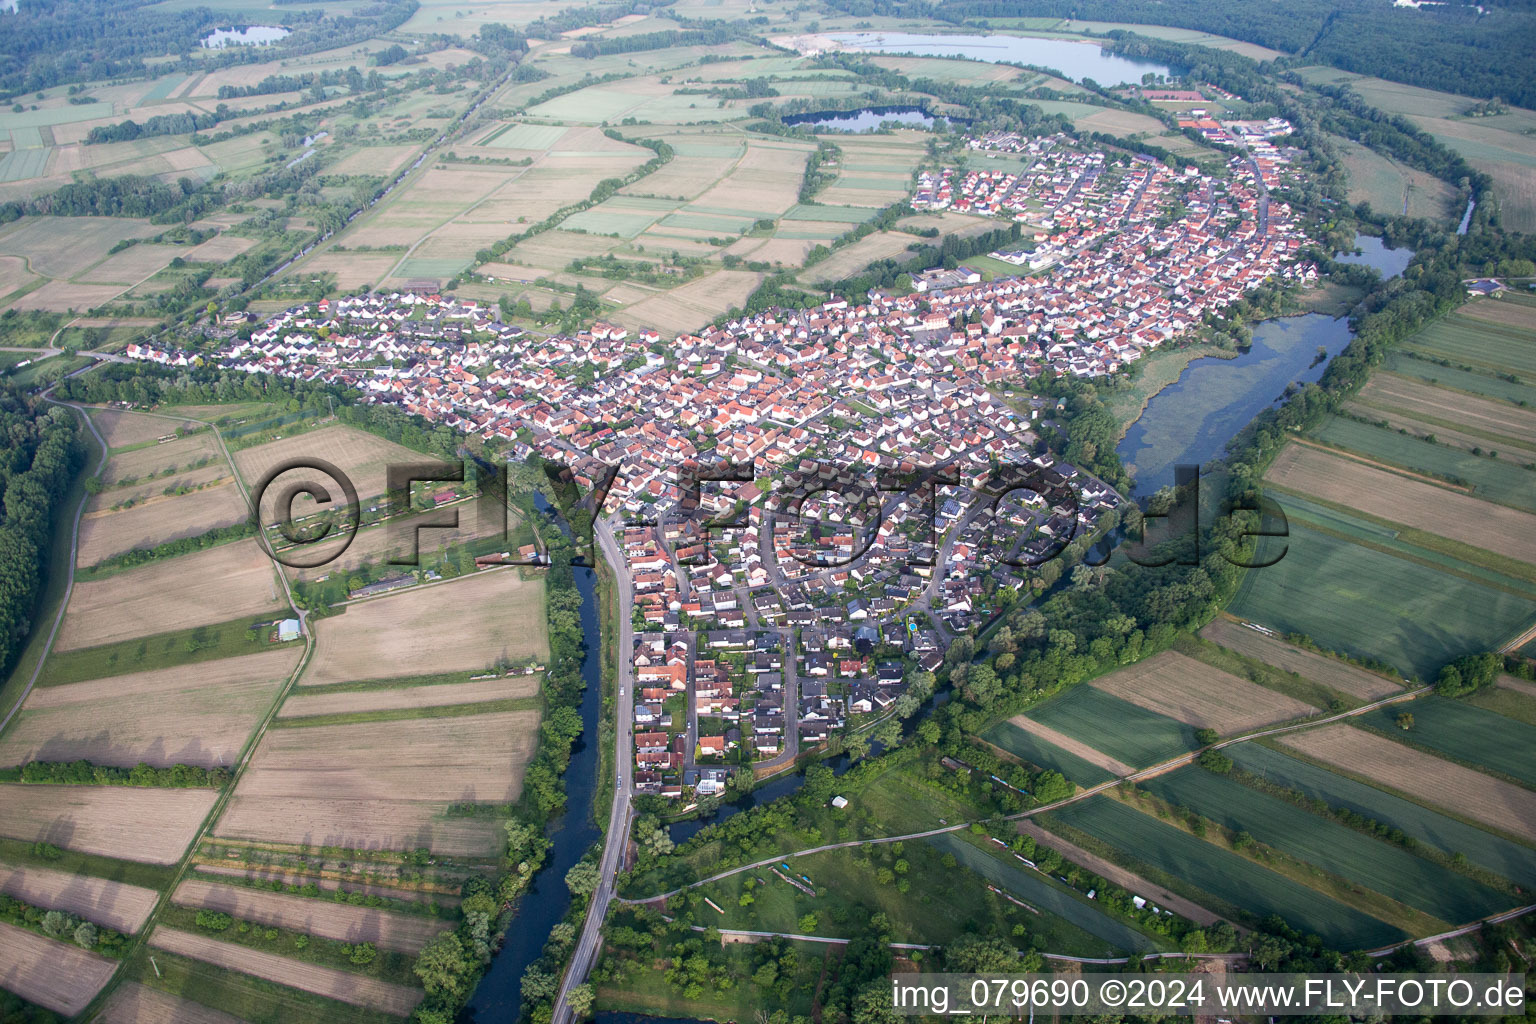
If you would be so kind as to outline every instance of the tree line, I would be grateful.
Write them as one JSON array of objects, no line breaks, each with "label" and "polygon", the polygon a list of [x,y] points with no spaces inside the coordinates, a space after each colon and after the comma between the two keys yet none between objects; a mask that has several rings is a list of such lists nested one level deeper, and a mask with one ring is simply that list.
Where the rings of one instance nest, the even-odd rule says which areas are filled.
[{"label": "tree line", "polygon": [[181,763],[159,768],[142,761],[130,768],[101,765],[83,759],[68,762],[30,761],[19,768],[19,781],[29,784],[128,786],[135,787],[184,788],[222,787],[231,779],[231,771],[222,767],[207,768]]}]

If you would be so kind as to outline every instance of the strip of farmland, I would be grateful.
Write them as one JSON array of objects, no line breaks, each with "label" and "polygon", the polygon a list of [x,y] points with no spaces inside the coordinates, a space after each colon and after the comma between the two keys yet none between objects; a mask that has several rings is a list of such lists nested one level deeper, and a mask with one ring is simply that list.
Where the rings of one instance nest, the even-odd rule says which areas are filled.
[{"label": "strip of farmland", "polygon": [[1360,723],[1471,765],[1503,774],[1531,786],[1536,786],[1536,727],[1464,702],[1434,696],[1415,702],[1411,708],[1415,721],[1412,729],[1404,733],[1396,724],[1396,713],[1390,708],[1378,709],[1361,717]]},{"label": "strip of farmland", "polygon": [[408,1015],[424,995],[422,991],[211,939],[197,934],[162,927],[155,929],[149,940],[151,945],[210,964],[355,1005],[400,1016]]},{"label": "strip of farmland", "polygon": [[240,1024],[240,1019],[191,1001],[132,982],[123,982],[113,992],[97,1021],[101,1024]]},{"label": "strip of farmland", "polygon": [[1093,685],[1138,706],[1198,728],[1211,728],[1222,734],[1242,732],[1266,725],[1316,714],[1318,709],[1308,704],[1240,678],[1173,651],[1165,651],[1096,680]]},{"label": "strip of farmland", "polygon": [[1080,685],[1072,688],[1032,710],[1030,718],[1128,764],[1139,768],[1163,761],[1198,747],[1192,727],[1147,710],[1091,685]]},{"label": "strip of farmland", "polygon": [[1415,795],[1429,803],[1452,811],[1457,815],[1531,841],[1536,841],[1536,793],[1343,723],[1282,736],[1282,745],[1376,784],[1396,788],[1411,787]]},{"label": "strip of farmland", "polygon": [[106,984],[116,967],[115,962],[88,952],[72,944],[51,940],[33,932],[0,922],[0,983],[8,990],[31,1002],[67,1016],[78,1014]]},{"label": "strip of farmland", "polygon": [[179,860],[218,796],[213,789],[146,789],[126,787],[31,785],[4,785],[0,787],[0,835],[31,842],[46,842],[62,848],[155,864],[174,864]]},{"label": "strip of farmland", "polygon": [[[1093,761],[1079,756],[1062,747],[1043,738],[1046,733],[1061,735],[1031,721],[1029,729],[1011,720],[997,724],[983,734],[984,739],[1006,752],[1040,767],[1055,770],[1070,780],[1084,786],[1090,786],[1108,781],[1116,776],[1095,762],[1108,756],[1096,751]],[[1082,744],[1072,739],[1072,747],[1081,748]]]},{"label": "strip of farmland", "polygon": [[1277,668],[1292,672],[1354,697],[1369,701],[1401,691],[1400,685],[1392,679],[1351,665],[1346,662],[1303,649],[1225,619],[1215,619],[1200,632],[1201,636],[1235,652],[1257,659]]},{"label": "strip of farmland", "polygon": [[0,892],[37,907],[61,910],[117,931],[132,934],[141,928],[156,904],[159,894],[153,890],[106,879],[30,866],[15,866],[0,864]]},{"label": "strip of farmland", "polygon": [[382,948],[416,954],[437,934],[452,927],[450,923],[423,916],[395,914],[384,910],[234,885],[218,884],[196,878],[187,878],[175,891],[173,901],[180,905],[220,911],[240,919],[351,943],[370,942]]},{"label": "strip of farmland", "polygon": [[447,706],[534,696],[539,690],[541,676],[517,675],[458,683],[395,687],[382,687],[330,693],[310,694],[300,691],[289,697],[279,712],[280,718]]}]

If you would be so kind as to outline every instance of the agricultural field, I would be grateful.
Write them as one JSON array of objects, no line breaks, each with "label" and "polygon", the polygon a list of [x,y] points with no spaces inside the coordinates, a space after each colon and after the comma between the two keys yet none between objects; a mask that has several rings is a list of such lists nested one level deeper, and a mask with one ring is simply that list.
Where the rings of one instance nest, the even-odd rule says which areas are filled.
[{"label": "agricultural field", "polygon": [[1345,417],[1331,417],[1310,433],[1313,438],[1344,452],[1420,474],[1425,474],[1456,488],[1470,488],[1470,493],[1478,498],[1536,513],[1536,472],[1515,463],[1512,458],[1492,458],[1486,454],[1476,455],[1463,448],[1428,441],[1420,437]]},{"label": "agricultural field", "polygon": [[264,736],[214,832],[231,838],[374,849],[409,850],[424,847],[448,856],[489,856],[500,848],[500,821],[487,817],[454,817],[447,814],[448,804],[467,801],[500,804],[515,801],[521,790],[522,771],[535,750],[539,712],[531,711],[488,711],[468,717],[432,717],[273,729]]},{"label": "agricultural field", "polygon": [[[93,408],[90,412],[91,418],[110,450],[114,450],[152,444],[162,437],[196,429],[199,425],[190,421],[177,422],[178,418],[105,408]],[[194,449],[181,450],[178,446],[185,445],[185,441],[168,442],[161,450],[168,450],[178,457],[191,458]],[[199,455],[204,452],[203,445],[212,440],[211,435],[195,449]],[[148,467],[139,466],[140,473],[148,471]],[[205,451],[212,451],[214,447],[208,447]]]},{"label": "agricultural field", "polygon": [[316,622],[317,651],[300,682],[312,686],[363,680],[488,669],[498,663],[540,658],[547,654],[542,582],[522,579],[516,569],[482,571],[470,579],[383,596],[347,606],[344,614],[327,617]]},{"label": "agricultural field", "polygon": [[1414,719],[1413,727],[1405,732],[1396,725],[1394,709],[1382,708],[1361,717],[1360,724],[1399,737],[1416,746],[1424,747],[1462,763],[1499,773],[1531,786],[1536,786],[1536,727],[1457,700],[1431,696],[1413,703],[1411,709]]},{"label": "agricultural field", "polygon": [[1031,710],[1027,717],[1134,767],[1140,768],[1172,758],[1197,747],[1192,726],[1138,706],[1093,685],[1078,685]]},{"label": "agricultural field", "polygon": [[1397,681],[1352,665],[1340,659],[1326,656],[1295,646],[1219,617],[1201,630],[1200,636],[1232,651],[1257,659],[1277,668],[1299,675],[1362,700],[1371,700],[1386,696],[1402,689]]},{"label": "agricultural field", "polygon": [[239,1024],[239,1018],[134,982],[122,982],[115,988],[98,1018],[104,1024],[155,1024],[168,1021],[174,1024]]},{"label": "agricultural field", "polygon": [[248,737],[296,665],[302,650],[298,646],[210,662],[196,669],[171,668],[74,683],[35,687],[0,741],[0,765],[16,765],[31,760],[64,761],[87,759],[94,763],[130,767],[142,761],[161,767],[179,763],[210,767],[234,764]]},{"label": "agricultural field", "polygon": [[109,486],[122,486],[125,480],[138,480],[172,474],[206,460],[223,466],[216,440],[211,432],[205,431],[160,444],[155,442],[157,437],[176,432],[177,424],[174,418],[135,416],[130,421],[121,416],[103,417],[107,410],[95,410],[92,417],[100,430],[104,419],[114,425],[114,433],[132,435],[138,432],[136,424],[142,423],[145,431],[158,430],[156,437],[122,444],[116,454],[112,454],[102,472],[102,479]]},{"label": "agricultural field", "polygon": [[1311,866],[1346,879],[1451,924],[1462,924],[1512,907],[1515,899],[1397,847],[1316,815],[1279,798],[1251,789],[1236,781],[1191,766],[1139,784],[1156,797],[1189,809],[1233,832],[1247,831],[1257,841]]},{"label": "agricultural field", "polygon": [[218,795],[211,789],[161,789],[151,788],[9,784],[0,786],[0,805],[7,811],[0,821],[0,835],[28,842],[46,842],[60,848],[153,864],[175,864],[181,857]]},{"label": "agricultural field", "polygon": [[148,237],[165,230],[142,219],[74,217],[24,217],[0,228],[0,257],[12,257],[21,263],[11,271],[12,280],[21,271],[44,284],[11,301],[12,308],[83,312],[113,298],[166,265],[176,253],[165,247],[136,246],[118,255],[124,257],[144,249],[154,254],[131,279],[114,280],[122,274],[107,268],[114,282],[102,285],[95,269],[117,258],[105,255],[118,241]]},{"label": "agricultural field", "polygon": [[166,927],[157,927],[148,940],[152,946],[229,970],[236,971],[351,1004],[399,1016],[406,1016],[422,998],[422,991],[348,972],[320,966]]},{"label": "agricultural field", "polygon": [[539,693],[540,676],[518,674],[463,682],[441,682],[421,685],[381,686],[354,689],[346,685],[333,692],[297,692],[285,700],[278,717],[286,718],[444,707],[532,697]]},{"label": "agricultural field", "polygon": [[222,912],[238,919],[351,943],[370,942],[381,948],[412,954],[418,953],[436,934],[451,927],[449,923],[429,917],[403,914],[316,898],[279,893],[238,885],[217,883],[190,877],[177,887],[172,899],[179,905]]},{"label": "agricultural field", "polygon": [[1284,748],[1372,784],[1411,792],[1416,799],[1528,841],[1536,841],[1536,793],[1376,734],[1342,724],[1287,735],[1279,740]]},{"label": "agricultural field", "polygon": [[1128,866],[1140,862],[1260,918],[1277,913],[1295,928],[1321,935],[1328,944],[1341,949],[1370,948],[1406,937],[1401,930],[1336,901],[1245,858],[1196,837],[1125,804],[1104,796],[1097,796],[1052,812],[1046,826],[1053,829],[1058,821],[1116,850]]},{"label": "agricultural field", "polygon": [[[1536,336],[1536,324],[1530,323],[1528,307],[1510,305],[1506,300],[1480,299],[1440,319],[1404,342],[1404,349],[1431,357],[1449,359],[1455,366],[1470,366],[1473,370],[1491,375],[1512,373],[1526,380],[1536,376],[1536,354],[1531,343]],[[1528,413],[1519,420],[1528,421],[1533,414]]]},{"label": "agricultural field", "polygon": [[1147,710],[1172,718],[1195,728],[1210,728],[1224,735],[1244,732],[1266,725],[1317,714],[1318,708],[1229,674],[1170,650],[1096,680],[1092,685]]},{"label": "agricultural field", "polygon": [[67,1016],[79,1013],[107,983],[116,968],[116,961],[83,950],[71,942],[55,941],[7,923],[0,923],[0,977],[8,990],[33,1003]]},{"label": "agricultural field", "polygon": [[0,892],[37,907],[61,910],[105,927],[129,934],[135,933],[143,926],[159,897],[154,890],[109,880],[32,866],[18,867],[0,864]]},{"label": "agricultural field", "polygon": [[361,430],[350,427],[335,425],[320,428],[234,452],[235,467],[248,486],[253,486],[274,467],[302,458],[318,458],[332,463],[350,477],[360,499],[368,499],[383,495],[386,489],[386,469],[393,464],[418,464],[427,460],[422,454]]},{"label": "agricultural field", "polygon": [[1005,751],[1040,767],[1053,769],[1080,785],[1093,785],[1133,773],[1135,769],[1071,737],[1050,728],[1024,715],[1018,715],[988,730],[983,737]]},{"label": "agricultural field", "polygon": [[1348,199],[1352,203],[1368,202],[1373,210],[1390,215],[1405,215],[1446,223],[1457,220],[1461,214],[1454,191],[1449,184],[1424,172],[1403,164],[1349,139],[1333,138],[1333,142],[1342,150],[1349,181]]},{"label": "agricultural field", "polygon": [[1489,551],[1504,557],[1536,565],[1536,516],[1520,510],[1496,505],[1429,483],[1347,459],[1307,446],[1292,444],[1272,463],[1265,480],[1275,487],[1355,509],[1366,514]]},{"label": "agricultural field", "polygon": [[286,611],[287,607],[271,561],[254,540],[236,542],[114,574],[102,579],[76,582],[56,645],[60,651],[103,645],[138,637],[167,625],[186,627],[214,624],[238,616]]},{"label": "agricultural field", "polygon": [[1414,802],[1327,769],[1322,766],[1257,743],[1245,743],[1223,749],[1242,768],[1271,782],[1301,792],[1311,799],[1322,799],[1334,808],[1345,808],[1401,830],[1416,840],[1449,856],[1464,855],[1469,861],[1525,887],[1536,885],[1536,862],[1530,848],[1475,827]]},{"label": "agricultural field", "polygon": [[152,548],[161,543],[199,535],[215,528],[234,525],[245,520],[249,513],[231,478],[186,494],[153,497],[122,511],[105,510],[85,514],[80,523],[78,562],[80,567],[92,566],[130,550]]}]

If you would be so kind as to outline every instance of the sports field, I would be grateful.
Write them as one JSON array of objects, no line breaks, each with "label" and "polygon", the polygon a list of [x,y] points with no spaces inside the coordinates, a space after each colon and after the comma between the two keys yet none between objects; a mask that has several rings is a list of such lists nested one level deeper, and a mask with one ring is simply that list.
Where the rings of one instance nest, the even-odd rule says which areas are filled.
[{"label": "sports field", "polygon": [[1139,769],[1197,748],[1193,727],[1140,707],[1091,685],[1079,685],[1031,710],[1028,717]]},{"label": "sports field", "polygon": [[1536,885],[1536,860],[1530,848],[1469,825],[1424,806],[1257,743],[1246,743],[1223,749],[1239,766],[1274,783],[1303,792],[1309,799],[1322,799],[1335,808],[1343,807],[1404,832],[1418,841],[1449,855],[1463,854],[1472,862],[1528,888]]},{"label": "sports field", "polygon": [[1142,782],[1141,786],[1160,798],[1187,808],[1235,832],[1246,831],[1258,841],[1311,865],[1363,886],[1452,924],[1465,923],[1512,907],[1517,900],[1391,844],[1316,815],[1293,804],[1194,766]]},{"label": "sports field", "polygon": [[1298,930],[1316,933],[1335,949],[1371,948],[1405,938],[1403,931],[1329,898],[1260,865],[1196,837],[1111,798],[1097,796],[1052,812],[1050,816],[1122,851],[1127,858],[1140,861],[1261,918],[1276,913]]}]

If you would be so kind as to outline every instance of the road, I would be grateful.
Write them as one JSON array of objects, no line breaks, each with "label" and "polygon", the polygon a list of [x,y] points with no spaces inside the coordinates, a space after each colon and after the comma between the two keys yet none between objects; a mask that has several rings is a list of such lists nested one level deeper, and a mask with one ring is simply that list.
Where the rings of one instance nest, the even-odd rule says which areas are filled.
[{"label": "road", "polygon": [[591,899],[585,921],[557,995],[551,1024],[574,1024],[575,1018],[567,1003],[567,995],[571,989],[585,981],[601,949],[601,928],[614,893],[614,886],[628,839],[631,815],[633,700],[633,630],[630,612],[634,605],[632,584],[626,561],[620,553],[611,522],[601,521],[593,528],[598,548],[612,569],[618,589],[617,639],[619,692],[616,702],[615,759],[617,785],[599,868],[599,884]]}]

